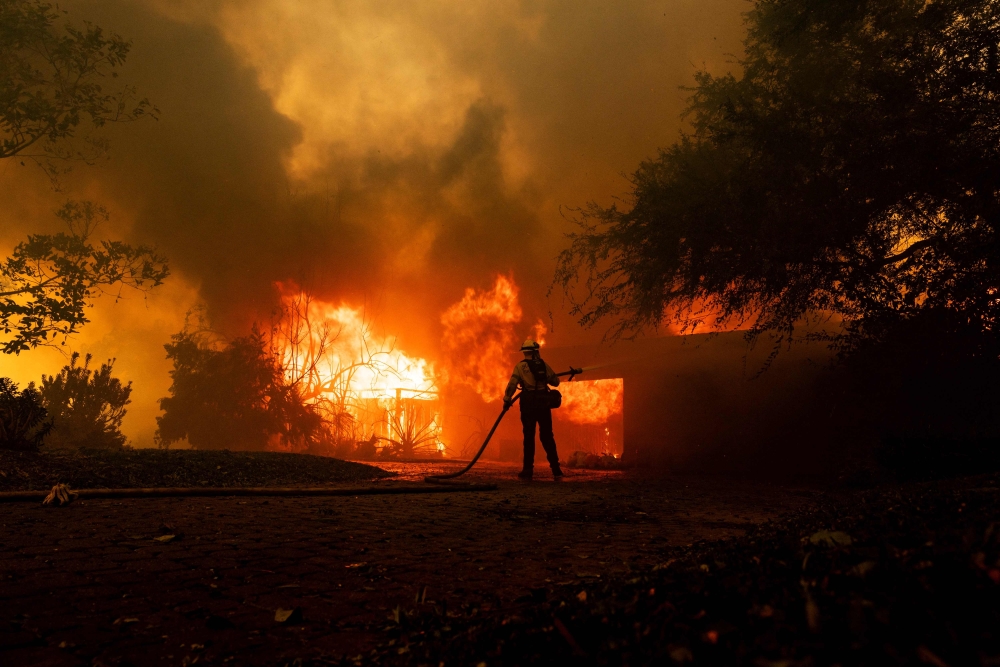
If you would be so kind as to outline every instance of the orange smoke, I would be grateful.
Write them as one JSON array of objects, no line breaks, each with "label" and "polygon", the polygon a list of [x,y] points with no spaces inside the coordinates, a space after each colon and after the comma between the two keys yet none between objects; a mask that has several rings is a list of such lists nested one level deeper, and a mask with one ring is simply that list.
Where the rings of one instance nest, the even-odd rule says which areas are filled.
[{"label": "orange smoke", "polygon": [[560,411],[560,416],[578,424],[599,424],[608,422],[612,416],[621,414],[623,409],[623,379],[605,379],[590,381],[574,381],[561,384],[558,388],[564,397]]},{"label": "orange smoke", "polygon": [[519,346],[513,325],[521,320],[522,310],[518,301],[518,288],[511,278],[498,275],[492,289],[479,291],[468,287],[462,299],[447,309],[441,317],[443,329],[442,351],[447,359],[445,380],[449,383],[471,387],[487,401],[494,401],[502,398],[510,371],[511,355]]}]

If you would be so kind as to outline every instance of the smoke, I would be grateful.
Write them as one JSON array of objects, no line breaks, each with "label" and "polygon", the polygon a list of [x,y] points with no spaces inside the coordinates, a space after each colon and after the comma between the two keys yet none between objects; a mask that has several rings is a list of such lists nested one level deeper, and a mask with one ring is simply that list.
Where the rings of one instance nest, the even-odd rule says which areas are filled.
[{"label": "smoke", "polygon": [[498,3],[283,0],[73,0],[61,4],[74,22],[88,20],[133,39],[134,47],[122,77],[161,108],[160,120],[110,128],[111,158],[93,167],[77,165],[56,194],[30,167],[4,166],[0,189],[13,204],[2,216],[4,244],[51,224],[51,212],[65,196],[94,199],[111,208],[115,225],[104,232],[156,245],[172,260],[171,285],[159,295],[124,308],[102,302],[91,328],[72,343],[77,349],[120,358],[115,370],[137,383],[126,431],[141,412],[145,425],[169,382],[162,365],[162,345],[198,300],[206,304],[214,327],[233,336],[269,314],[279,298],[275,283],[293,281],[323,300],[366,305],[407,350],[431,358],[440,350],[442,312],[470,287],[484,288],[496,274],[515,276],[527,322],[554,311],[550,345],[578,342],[601,334],[581,332],[545,295],[562,237],[569,227],[560,210],[613,196],[628,188],[621,175],[677,137],[685,92],[697,67],[723,72],[741,37],[742,2],[731,0],[614,3],[558,0],[504,0]]}]

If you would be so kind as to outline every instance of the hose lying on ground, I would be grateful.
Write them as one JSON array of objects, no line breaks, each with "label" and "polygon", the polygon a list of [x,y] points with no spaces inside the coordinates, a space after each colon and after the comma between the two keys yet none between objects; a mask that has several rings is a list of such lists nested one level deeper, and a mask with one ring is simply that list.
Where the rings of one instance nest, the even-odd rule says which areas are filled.
[{"label": "hose lying on ground", "polygon": [[64,505],[78,498],[146,498],[169,497],[260,496],[350,496],[375,495],[418,494],[496,490],[498,486],[491,484],[479,484],[433,487],[410,483],[405,485],[338,488],[334,487],[176,487],[154,488],[87,489],[71,490],[65,485],[56,485],[49,491],[14,491],[0,492],[0,502],[41,501],[48,505]]},{"label": "hose lying on ground", "polygon": [[[501,412],[486,437],[481,447],[469,463],[458,472],[446,474],[429,476],[425,477],[423,481],[434,484],[458,484],[447,481],[458,477],[466,473],[473,467],[484,452],[498,426],[507,412],[520,397],[520,392],[513,396],[509,404],[505,403]],[[463,483],[462,488],[468,488]]]}]

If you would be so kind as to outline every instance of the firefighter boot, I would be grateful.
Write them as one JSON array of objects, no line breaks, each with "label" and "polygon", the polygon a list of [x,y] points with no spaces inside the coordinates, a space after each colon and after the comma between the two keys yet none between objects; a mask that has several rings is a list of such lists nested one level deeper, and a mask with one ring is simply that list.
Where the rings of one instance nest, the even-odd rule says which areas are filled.
[{"label": "firefighter boot", "polygon": [[522,480],[527,481],[531,481],[533,476],[533,469],[527,468],[518,473],[517,477]]}]

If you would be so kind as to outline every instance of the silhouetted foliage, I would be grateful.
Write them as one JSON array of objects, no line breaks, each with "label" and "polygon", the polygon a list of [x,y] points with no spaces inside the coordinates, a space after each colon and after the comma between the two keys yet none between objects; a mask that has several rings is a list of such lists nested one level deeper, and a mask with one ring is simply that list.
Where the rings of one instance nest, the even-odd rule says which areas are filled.
[{"label": "silhouetted foliage", "polygon": [[84,312],[104,290],[126,287],[146,291],[160,285],[170,273],[165,259],[147,246],[132,246],[120,241],[101,241],[98,246],[90,241],[95,228],[109,217],[106,210],[89,202],[68,202],[57,214],[67,225],[68,233],[33,235],[16,246],[12,255],[0,263],[0,332],[9,338],[0,341],[0,352],[13,354],[42,345],[53,345],[60,336],[64,338],[89,321]]},{"label": "silhouetted foliage", "polygon": [[118,449],[125,445],[126,438],[119,429],[126,414],[126,406],[130,404],[131,382],[124,385],[119,379],[112,377],[114,359],[102,364],[96,372],[89,369],[91,354],[86,355],[83,366],[78,364],[80,353],[73,353],[69,363],[55,376],[42,376],[41,399],[53,422],[53,429],[46,439],[46,446],[60,448]]},{"label": "silhouetted foliage", "polygon": [[199,449],[226,449],[263,450],[271,443],[303,449],[322,433],[323,420],[301,397],[296,386],[286,380],[280,358],[272,351],[264,335],[255,329],[251,335],[236,339],[218,349],[205,343],[197,334],[183,332],[172,337],[173,342],[165,346],[168,358],[173,361],[171,396],[159,400],[164,415],[158,417],[157,439],[161,447],[186,438],[192,447]]},{"label": "silhouetted foliage", "polygon": [[[81,30],[66,22],[63,12],[56,6],[36,0],[0,0],[0,159],[17,156],[35,161],[53,175],[56,170],[52,161],[71,159],[91,160],[106,150],[105,142],[94,136],[77,136],[88,127],[99,128],[110,122],[131,121],[149,115],[155,116],[156,110],[147,99],[134,101],[135,88],[122,85],[112,92],[103,85],[117,77],[117,69],[125,62],[132,44],[115,33],[105,34],[100,27],[86,22]],[[73,143],[75,137],[83,140],[78,146]]]},{"label": "silhouetted foliage", "polygon": [[39,393],[32,383],[22,391],[18,391],[17,385],[8,378],[0,378],[0,449],[20,451],[34,451],[38,449],[52,426],[51,421],[47,420],[47,412],[42,404]]},{"label": "silhouetted foliage", "polygon": [[811,312],[844,324],[829,340],[846,356],[868,342],[892,339],[899,328],[919,319],[931,320],[945,340],[966,346],[966,355],[996,357],[1000,280],[1000,134],[999,3],[992,0],[757,0],[746,18],[749,30],[739,76],[699,73],[689,108],[693,131],[636,170],[627,206],[589,207],[579,220],[584,227],[561,257],[556,279],[575,299],[575,312],[586,325],[607,317],[619,318],[612,335],[631,334],[672,317],[689,328],[707,318],[720,325],[743,322],[751,339],[768,330],[785,341]]}]

